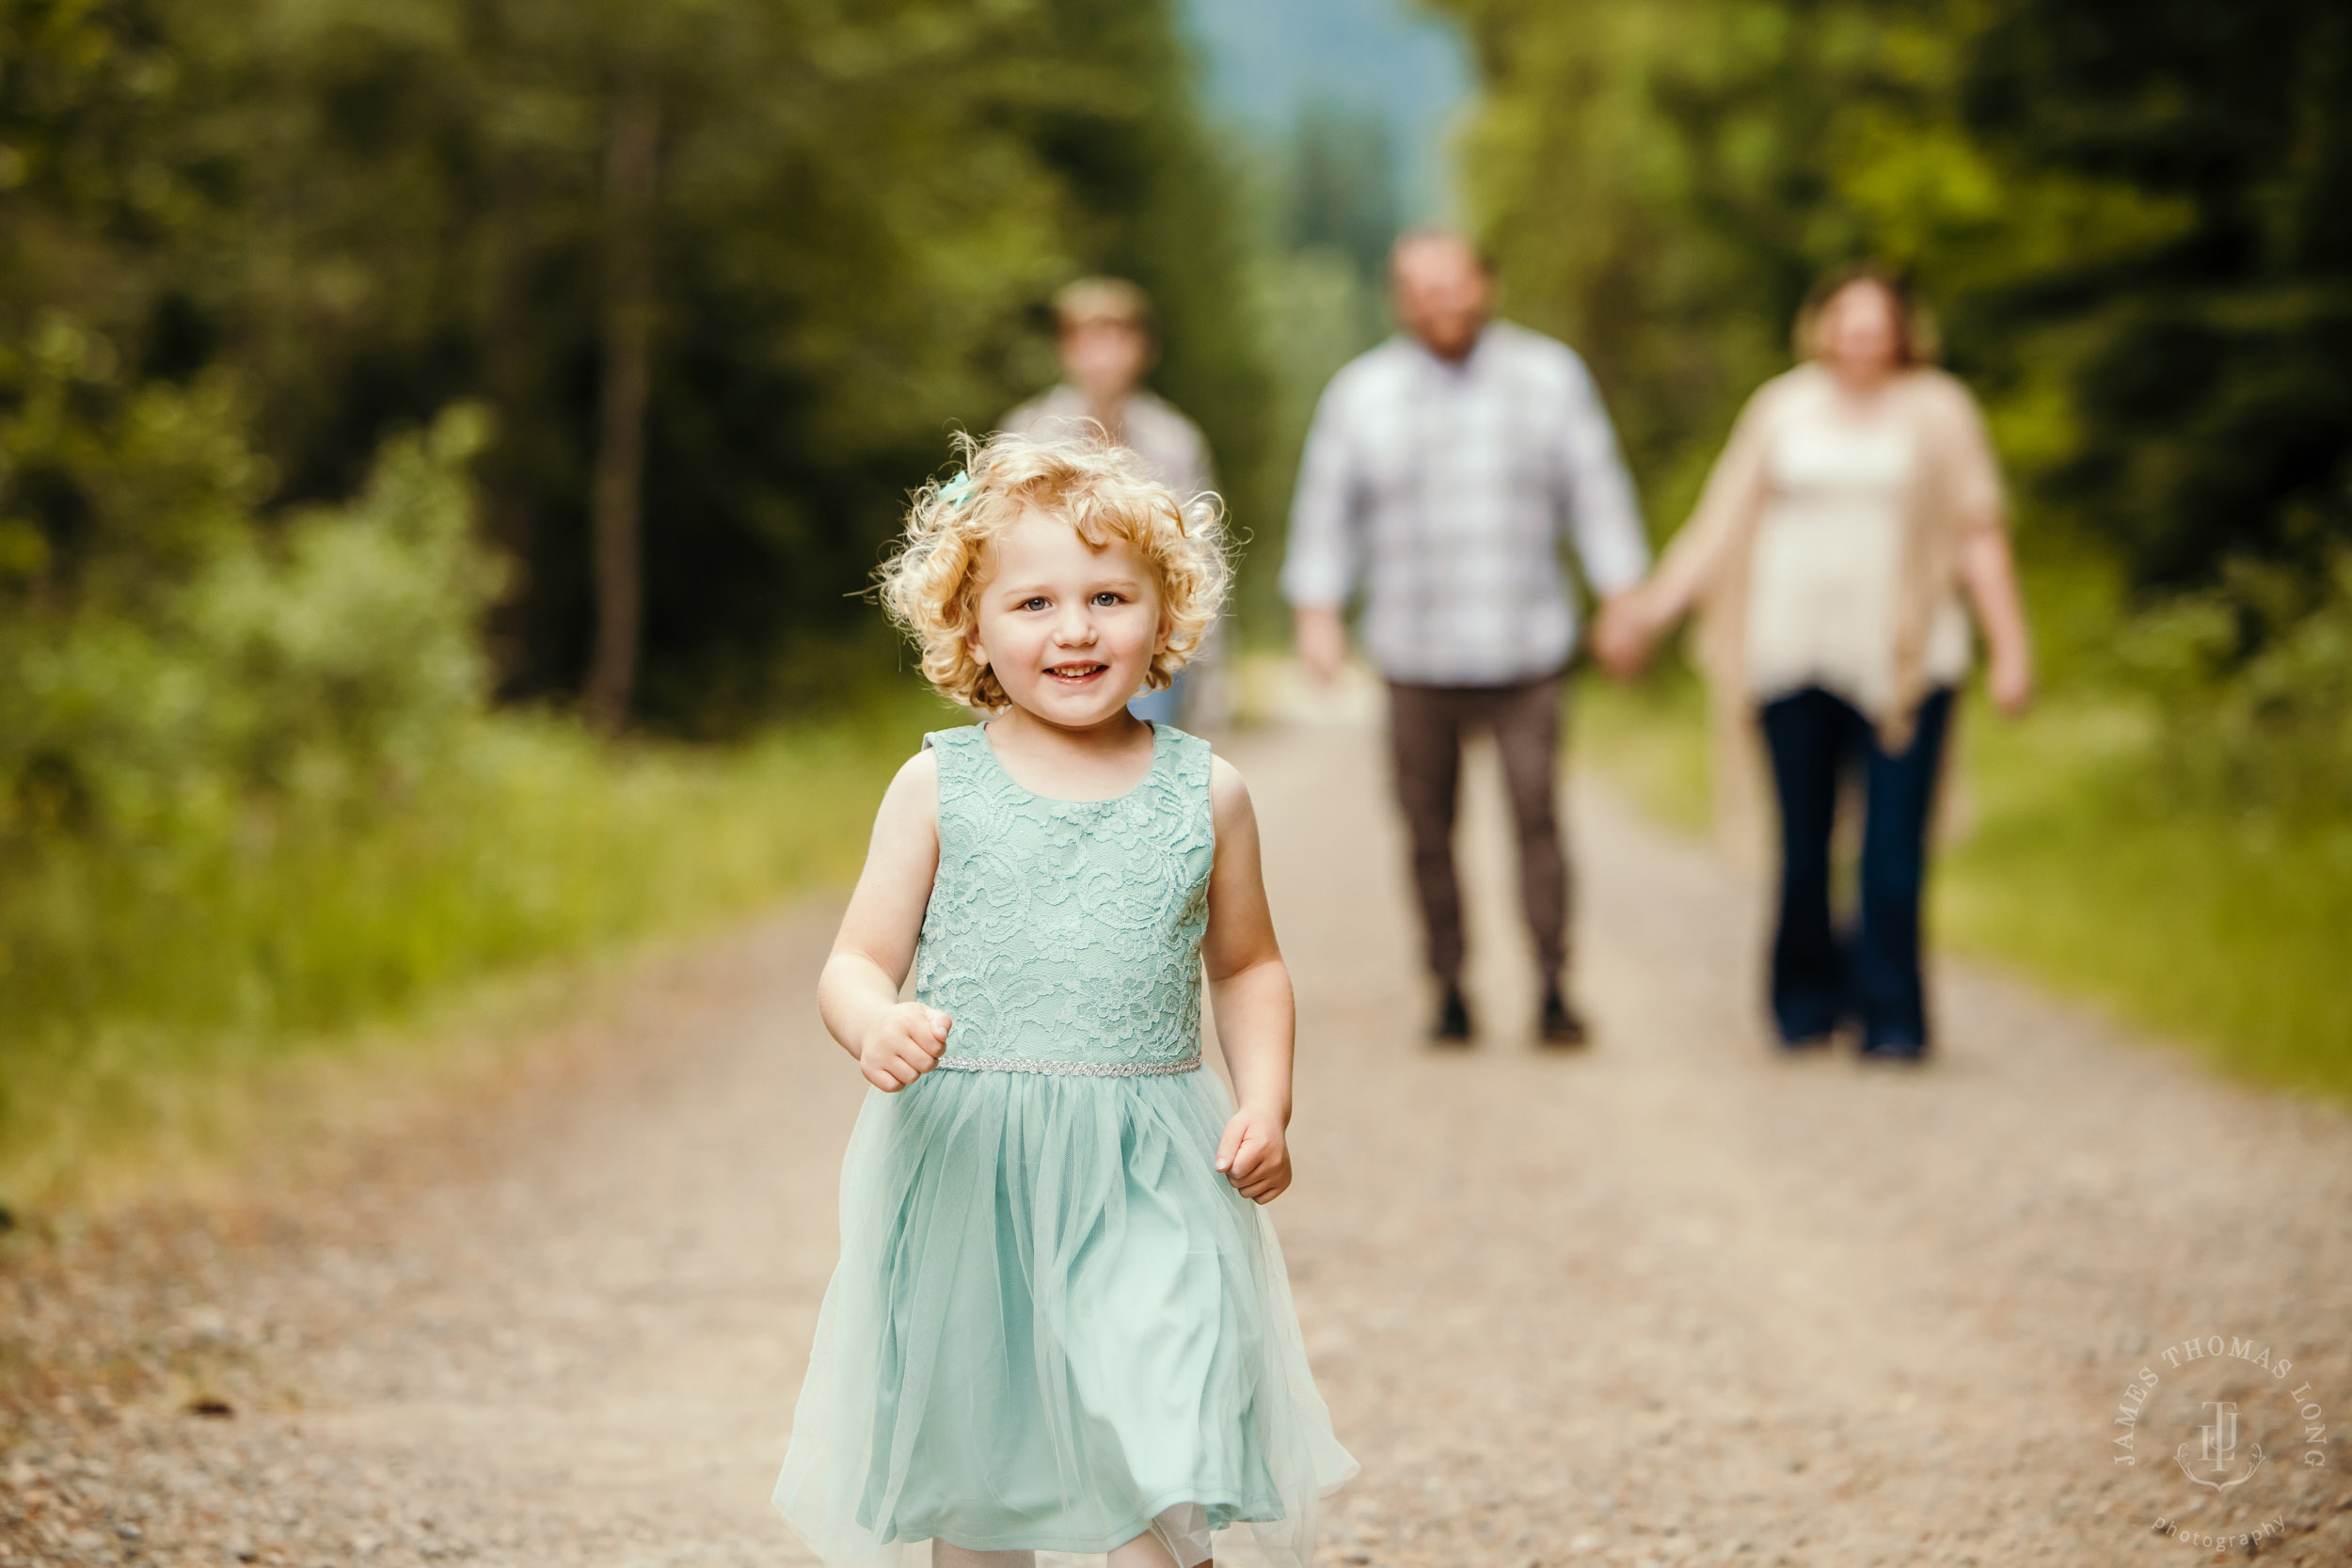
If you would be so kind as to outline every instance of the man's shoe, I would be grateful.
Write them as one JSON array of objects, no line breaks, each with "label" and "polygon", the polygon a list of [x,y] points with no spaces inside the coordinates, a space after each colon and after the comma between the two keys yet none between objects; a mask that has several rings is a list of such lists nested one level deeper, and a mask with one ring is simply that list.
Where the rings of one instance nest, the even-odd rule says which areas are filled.
[{"label": "man's shoe", "polygon": [[1445,1046],[1464,1046],[1470,1042],[1472,1032],[1471,1022],[1465,999],[1458,986],[1448,986],[1441,999],[1437,1019],[1432,1028],[1431,1037],[1436,1043]]},{"label": "man's shoe", "polygon": [[1569,1006],[1561,991],[1555,988],[1547,990],[1543,1000],[1538,1031],[1540,1042],[1545,1046],[1558,1048],[1580,1047],[1587,1043],[1587,1030],[1581,1019]]}]

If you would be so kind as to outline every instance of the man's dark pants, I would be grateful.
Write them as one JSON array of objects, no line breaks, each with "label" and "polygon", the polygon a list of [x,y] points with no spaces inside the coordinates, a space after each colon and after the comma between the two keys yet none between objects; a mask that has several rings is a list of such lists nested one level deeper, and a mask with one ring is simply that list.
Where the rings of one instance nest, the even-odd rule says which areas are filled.
[{"label": "man's dark pants", "polygon": [[1555,674],[1512,685],[1467,687],[1390,683],[1394,784],[1409,834],[1413,875],[1423,923],[1429,969],[1441,984],[1457,985],[1465,959],[1461,897],[1452,848],[1463,742],[1474,729],[1491,729],[1500,753],[1518,834],[1521,899],[1541,973],[1548,985],[1563,978],[1567,957],[1569,879],[1564,840],[1555,807],[1556,766],[1560,738],[1563,676]]},{"label": "man's dark pants", "polygon": [[[1823,1037],[1849,1017],[1860,1020],[1866,1051],[1908,1055],[1923,1050],[1929,1040],[1920,958],[1920,915],[1931,815],[1953,696],[1943,689],[1922,702],[1907,749],[1888,753],[1869,721],[1841,698],[1817,687],[1763,705],[1761,718],[1780,804],[1783,872],[1778,920],[1772,956],[1772,1006],[1783,1040],[1799,1043]],[[1846,941],[1835,931],[1831,908],[1831,839],[1841,778],[1860,767],[1865,808],[1858,918]]]}]

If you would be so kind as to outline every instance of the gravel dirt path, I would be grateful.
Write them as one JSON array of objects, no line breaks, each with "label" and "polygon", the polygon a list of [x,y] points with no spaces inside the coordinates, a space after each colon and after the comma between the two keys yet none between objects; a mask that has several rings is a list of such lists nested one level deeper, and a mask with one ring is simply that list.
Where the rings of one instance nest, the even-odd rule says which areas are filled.
[{"label": "gravel dirt path", "polygon": [[[1269,880],[1304,1007],[1295,1191],[1276,1207],[1318,1377],[1364,1475],[1331,1504],[1325,1560],[1349,1565],[2174,1563],[2212,1560],[2201,1538],[2256,1536],[2227,1553],[2307,1563],[2352,1561],[2352,1117],[2230,1085],[2005,980],[1956,964],[1940,974],[1942,1056],[1915,1074],[1772,1057],[1756,1024],[1756,890],[1593,787],[1575,791],[1581,990],[1598,1040],[1572,1057],[1536,1052],[1492,768],[1473,768],[1466,837],[1484,1041],[1466,1055],[1428,1052],[1400,857],[1369,730],[1346,726],[1248,734],[1225,749],[1253,781],[1269,847]],[[809,993],[833,911],[814,906],[644,970],[545,1043],[499,1094],[311,1192],[13,1248],[0,1265],[0,1347],[32,1401],[0,1440],[0,1563],[747,1565],[805,1560],[765,1505],[835,1239],[831,1202],[859,1082],[818,1029]]]}]

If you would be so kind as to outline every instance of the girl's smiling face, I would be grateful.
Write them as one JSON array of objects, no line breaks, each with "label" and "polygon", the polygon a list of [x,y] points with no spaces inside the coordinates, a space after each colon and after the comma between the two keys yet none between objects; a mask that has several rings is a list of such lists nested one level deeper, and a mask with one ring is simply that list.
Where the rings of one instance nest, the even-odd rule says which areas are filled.
[{"label": "girl's smiling face", "polygon": [[1115,536],[1101,549],[1089,546],[1064,518],[1048,512],[1031,510],[997,536],[991,547],[987,574],[977,594],[977,623],[970,636],[974,654],[992,669],[1010,700],[1031,715],[1060,727],[1084,730],[1115,718],[1140,689],[1153,657],[1167,638],[1156,579],[1148,561],[1133,544]]}]

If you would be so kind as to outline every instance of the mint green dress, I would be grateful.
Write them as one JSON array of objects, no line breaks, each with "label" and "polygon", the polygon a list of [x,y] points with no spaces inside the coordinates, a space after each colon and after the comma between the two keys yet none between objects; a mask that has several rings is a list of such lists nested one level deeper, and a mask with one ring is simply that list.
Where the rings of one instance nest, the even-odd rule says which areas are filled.
[{"label": "mint green dress", "polygon": [[1301,1568],[1311,1563],[1316,1499],[1355,1473],[1311,1378],[1278,1244],[1264,1214],[1213,1167],[1231,1101],[1217,1076],[1200,1069],[1201,944],[1214,846],[1208,744],[1160,725],[1145,780],[1120,799],[1073,802],[1034,795],[1009,777],[978,726],[937,733],[940,860],[917,952],[916,996],[954,1019],[940,1065],[900,1093],[869,1092],[847,1151],[840,1200],[842,1257],[825,1297],[774,1504],[797,1531],[834,1568],[922,1564],[933,1538],[968,1549],[1095,1554],[1156,1530],[1184,1565],[1230,1553]]}]

